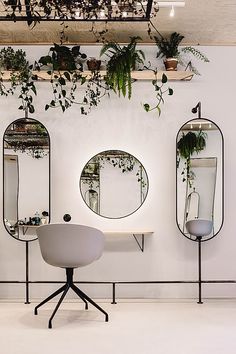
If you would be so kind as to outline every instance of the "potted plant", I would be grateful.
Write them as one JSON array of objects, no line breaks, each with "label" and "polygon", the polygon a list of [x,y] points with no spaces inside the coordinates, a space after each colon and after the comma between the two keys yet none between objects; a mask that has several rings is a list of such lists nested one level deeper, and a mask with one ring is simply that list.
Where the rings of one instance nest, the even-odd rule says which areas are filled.
[{"label": "potted plant", "polygon": [[[35,112],[34,111],[33,100],[33,94],[36,95],[36,88],[33,81],[37,80],[37,75],[34,75],[32,71],[33,67],[34,66],[30,65],[26,58],[26,54],[22,49],[15,50],[11,47],[5,47],[0,50],[0,95],[7,96],[15,92],[18,86],[20,93],[18,97],[21,101],[21,106],[20,104],[19,109],[23,110],[27,110],[31,113]],[[2,74],[2,70],[6,70],[10,71],[10,85],[6,85],[3,81]]]},{"label": "potted plant", "polygon": [[50,48],[49,53],[48,55],[44,56],[43,56],[39,59],[39,63],[42,65],[51,65],[53,68],[53,70],[65,70],[69,71],[76,70],[77,68],[77,64],[79,64],[81,69],[82,69],[82,61],[78,62],[79,60],[83,60],[87,58],[86,54],[80,52],[80,46],[78,45],[71,48],[68,47],[64,45],[61,45],[54,43],[54,46]]},{"label": "potted plant", "polygon": [[191,61],[186,62],[184,58],[184,54],[190,54],[197,58],[197,59],[202,60],[205,62],[209,62],[208,58],[197,49],[190,46],[182,47],[184,48],[179,49],[179,45],[184,38],[184,36],[176,32],[172,32],[169,38],[165,38],[162,36],[154,36],[156,44],[158,47],[157,58],[162,57],[160,58],[165,58],[164,63],[165,67],[167,71],[176,71],[178,63],[182,64],[180,65],[190,66],[192,70],[195,74],[199,74],[195,67],[192,65]]},{"label": "potted plant", "polygon": [[120,97],[120,93],[125,97],[127,93],[129,98],[131,98],[132,88],[132,84],[131,71],[135,69],[137,64],[143,64],[145,58],[144,51],[136,49],[137,41],[141,39],[140,37],[131,37],[129,44],[125,46],[121,46],[117,43],[113,42],[110,42],[104,45],[101,50],[100,55],[106,54],[109,58],[106,70],[107,70],[106,79],[107,82],[115,92],[117,92]]},{"label": "potted plant", "polygon": [[155,36],[155,40],[159,50],[157,54],[157,58],[161,57],[165,57],[164,64],[167,71],[172,71],[177,70],[178,59],[177,58],[179,54],[178,46],[183,39],[185,37],[175,32],[171,34],[169,39],[163,37],[159,38]]},{"label": "potted plant", "polygon": [[15,51],[12,47],[4,47],[4,48],[0,50],[0,64],[1,70],[5,70],[10,71],[8,70],[17,71],[21,71],[26,69],[28,65],[28,63],[26,59],[26,54],[23,50],[19,49]]},{"label": "potted plant", "polygon": [[93,72],[94,71],[99,71],[101,66],[101,60],[99,60],[95,58],[92,57],[88,59],[87,62],[88,69]]}]

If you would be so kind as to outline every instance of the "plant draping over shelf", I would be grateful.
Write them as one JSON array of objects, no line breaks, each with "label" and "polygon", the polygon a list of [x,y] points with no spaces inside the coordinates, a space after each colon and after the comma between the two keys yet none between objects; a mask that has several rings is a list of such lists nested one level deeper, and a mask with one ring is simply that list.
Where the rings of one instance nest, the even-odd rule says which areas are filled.
[{"label": "plant draping over shelf", "polygon": [[54,0],[7,0],[2,2],[0,9],[0,20],[27,21],[28,25],[42,21],[53,21],[57,20],[78,21],[149,21],[150,17],[155,15],[159,9],[157,1],[149,0],[144,1],[140,0],[60,0],[62,1]]},{"label": "plant draping over shelf", "polygon": [[[14,51],[11,47],[5,48],[0,52],[0,64],[4,64],[7,56],[7,62],[19,63],[13,66],[10,76],[10,83],[5,83],[0,71],[0,95],[5,96],[19,92],[18,98],[22,101],[19,109],[33,113],[34,109],[33,99],[37,92],[35,82],[40,76],[40,71],[46,69],[49,76],[52,89],[52,98],[45,106],[45,110],[60,107],[63,112],[74,104],[78,104],[82,114],[88,114],[92,108],[98,105],[104,96],[109,96],[111,90],[119,95],[127,96],[130,100],[132,91],[132,85],[135,80],[131,80],[131,72],[135,67],[136,64],[143,64],[144,54],[141,50],[136,49],[137,41],[140,37],[132,37],[129,44],[122,47],[118,44],[114,42],[105,45],[102,53],[109,51],[109,59],[107,65],[107,76],[103,77],[98,69],[91,70],[90,74],[86,77],[83,72],[83,62],[86,58],[86,54],[80,52],[80,46],[76,46],[72,48],[62,45],[55,44],[50,49],[48,54],[40,58],[34,65],[38,72],[33,71],[33,66],[29,64],[25,57],[25,53]],[[164,73],[161,81],[161,85],[157,86],[157,80],[151,81],[154,86],[157,100],[157,104],[152,108],[146,102],[143,106],[146,111],[156,109],[160,116],[160,107],[164,102],[163,96],[167,93],[172,96],[173,90],[169,88],[165,89],[163,88],[168,80]],[[1,70],[5,70],[2,66]]]}]

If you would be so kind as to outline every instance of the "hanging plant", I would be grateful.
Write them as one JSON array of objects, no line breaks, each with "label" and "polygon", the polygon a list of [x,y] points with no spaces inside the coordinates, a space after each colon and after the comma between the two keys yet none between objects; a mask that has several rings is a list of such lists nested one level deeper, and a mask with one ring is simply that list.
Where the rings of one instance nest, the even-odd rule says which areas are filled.
[{"label": "hanging plant", "polygon": [[[107,94],[108,86],[102,83],[102,78],[99,71],[97,70],[92,71],[88,78],[83,73],[83,61],[87,58],[86,54],[80,52],[80,46],[76,46],[71,48],[63,45],[54,44],[54,46],[50,48],[48,55],[42,56],[39,60],[39,70],[46,66],[50,66],[47,72],[51,77],[50,82],[52,87],[53,97],[50,102],[46,104],[45,109],[60,107],[63,112],[74,104],[80,105],[81,113],[87,115],[93,106],[97,106],[103,96]],[[84,96],[78,97],[78,85],[84,85]]]},{"label": "hanging plant", "polygon": [[107,65],[106,81],[116,93],[120,96],[121,94],[125,97],[127,94],[129,99],[131,98],[132,90],[132,84],[131,71],[135,69],[138,64],[144,64],[145,55],[143,51],[136,49],[138,39],[139,41],[142,38],[138,37],[131,37],[129,45],[121,46],[117,43],[113,42],[106,43],[101,50],[100,55],[106,54],[109,58]]},{"label": "hanging plant", "polygon": [[167,77],[163,72],[160,84],[157,79],[157,70],[153,70],[154,73],[156,77],[156,79],[152,80],[152,84],[154,88],[156,95],[157,102],[156,103],[154,106],[150,106],[150,104],[148,103],[146,103],[143,105],[146,112],[157,110],[158,112],[159,117],[161,113],[161,104],[164,104],[164,95],[167,94],[170,96],[172,96],[174,92],[172,88],[168,87],[167,89],[164,85],[168,82],[168,79]]}]

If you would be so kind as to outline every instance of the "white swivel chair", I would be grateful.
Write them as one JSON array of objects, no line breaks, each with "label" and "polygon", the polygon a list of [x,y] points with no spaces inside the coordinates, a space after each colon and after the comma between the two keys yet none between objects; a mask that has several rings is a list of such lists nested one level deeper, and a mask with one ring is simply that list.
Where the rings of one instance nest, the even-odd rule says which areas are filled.
[{"label": "white swivel chair", "polygon": [[104,247],[104,236],[102,232],[94,228],[82,225],[70,224],[50,224],[41,226],[36,230],[43,259],[50,265],[67,269],[66,270],[66,283],[60,288],[35,307],[34,315],[38,315],[38,308],[40,307],[62,292],[61,296],[49,320],[48,328],[52,328],[52,320],[56,313],[66,294],[70,288],[85,302],[85,309],[88,309],[88,301],[105,315],[105,321],[108,322],[108,314],[97,304],[76,286],[73,281],[73,274],[74,268],[82,267],[88,265],[94,261],[101,257]]}]

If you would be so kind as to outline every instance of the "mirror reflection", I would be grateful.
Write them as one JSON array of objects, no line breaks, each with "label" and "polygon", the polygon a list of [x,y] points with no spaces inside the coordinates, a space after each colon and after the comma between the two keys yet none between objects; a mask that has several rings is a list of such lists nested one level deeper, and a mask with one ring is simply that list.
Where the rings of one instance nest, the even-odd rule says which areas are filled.
[{"label": "mirror reflection", "polygon": [[4,174],[3,178],[4,188],[4,193],[3,214],[5,226],[10,235],[21,241],[30,241],[36,239],[36,228],[41,224],[49,222],[49,166],[50,142],[48,133],[45,127],[41,123],[34,119],[22,118],[15,121],[9,125],[5,131],[3,139],[3,166]]},{"label": "mirror reflection", "polygon": [[111,218],[121,218],[129,215],[136,211],[141,206],[145,200],[148,192],[148,179],[146,171],[140,161],[138,160],[132,155],[126,152],[118,150],[108,150],[98,154],[89,160],[83,169],[80,179],[80,188],[83,199],[89,208],[97,214],[104,217]]},{"label": "mirror reflection", "polygon": [[205,118],[194,119],[186,123],[179,131],[177,137],[177,219],[178,227],[185,236],[194,241],[199,238],[203,241],[207,240],[215,236],[221,228],[223,221],[223,143],[222,134],[216,124]]}]

